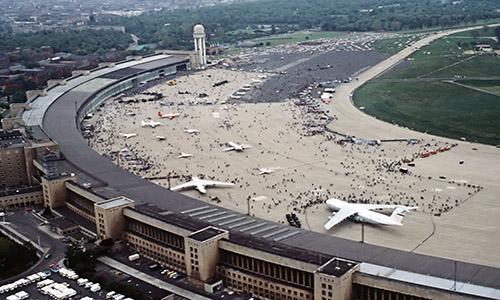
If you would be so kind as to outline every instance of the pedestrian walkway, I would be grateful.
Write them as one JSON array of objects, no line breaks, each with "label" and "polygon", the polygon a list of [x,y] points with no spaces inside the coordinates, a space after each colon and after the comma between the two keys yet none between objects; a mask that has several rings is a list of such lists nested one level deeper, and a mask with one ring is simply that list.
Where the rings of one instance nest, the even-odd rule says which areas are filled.
[{"label": "pedestrian walkway", "polygon": [[109,257],[104,256],[97,258],[100,262],[120,271],[152,285],[156,287],[170,292],[188,299],[193,300],[209,300],[211,299],[179,287],[151,276],[117,261]]}]

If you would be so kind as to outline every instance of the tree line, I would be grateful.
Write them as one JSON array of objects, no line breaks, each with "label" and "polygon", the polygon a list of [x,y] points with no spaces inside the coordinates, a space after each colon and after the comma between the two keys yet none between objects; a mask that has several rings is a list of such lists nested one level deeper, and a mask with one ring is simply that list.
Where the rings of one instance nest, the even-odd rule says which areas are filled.
[{"label": "tree line", "polygon": [[263,0],[189,9],[151,13],[139,16],[108,19],[105,23],[125,26],[127,32],[133,33],[140,37],[142,43],[158,43],[165,48],[191,48],[192,28],[194,24],[201,23],[205,25],[210,41],[215,42],[232,42],[265,34],[271,34],[271,32],[264,33],[260,30],[234,32],[244,28],[257,29],[262,25],[274,25],[276,33],[316,27],[326,31],[393,31],[434,27],[444,27],[462,24],[470,24],[478,21],[500,17],[497,0],[463,0],[459,1],[441,0],[338,0],[334,1],[328,0]]},{"label": "tree line", "polygon": [[111,49],[122,50],[126,49],[131,41],[130,35],[112,30],[69,30],[67,31],[44,31],[40,32],[8,34],[0,35],[1,42],[0,45],[0,51],[10,51],[14,50],[18,47],[24,49],[28,48],[35,49],[45,46],[51,46],[57,52],[67,52],[82,55],[95,54],[93,53],[103,54]]},{"label": "tree line", "polygon": [[[127,32],[137,35],[142,43],[157,43],[161,48],[182,49],[192,49],[192,27],[199,22],[205,25],[209,42],[214,43],[230,43],[271,34],[313,28],[328,31],[392,31],[471,24],[479,21],[500,18],[497,0],[378,0],[261,0],[217,5],[206,7],[149,12],[140,16],[102,18],[95,21],[97,25],[123,25]],[[17,47],[28,48],[35,48],[45,45],[51,46],[60,51],[82,54],[102,53],[114,48],[120,50],[127,48],[130,38],[127,34],[114,31],[95,31],[91,30],[13,34],[0,26],[0,51],[12,50]],[[272,26],[272,30],[261,30],[263,25]]]}]

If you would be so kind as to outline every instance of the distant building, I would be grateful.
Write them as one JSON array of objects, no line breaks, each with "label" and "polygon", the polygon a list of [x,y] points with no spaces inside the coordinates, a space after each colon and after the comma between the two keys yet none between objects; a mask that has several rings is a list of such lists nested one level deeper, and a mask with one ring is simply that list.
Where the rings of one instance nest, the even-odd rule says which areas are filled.
[{"label": "distant building", "polygon": [[489,53],[493,52],[493,50],[490,44],[477,44],[475,47],[476,51],[486,52]]},{"label": "distant building", "polygon": [[9,56],[3,53],[0,53],[0,70],[4,69],[8,69],[9,65],[10,65],[10,61]]}]

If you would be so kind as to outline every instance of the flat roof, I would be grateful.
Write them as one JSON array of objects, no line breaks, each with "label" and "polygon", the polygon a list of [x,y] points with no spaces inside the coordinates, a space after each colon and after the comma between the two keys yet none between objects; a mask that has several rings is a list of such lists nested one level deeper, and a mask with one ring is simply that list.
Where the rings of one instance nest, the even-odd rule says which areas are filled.
[{"label": "flat roof", "polygon": [[217,236],[223,233],[225,233],[225,231],[219,229],[214,227],[210,227],[203,229],[192,234],[189,237],[200,242],[202,242]]},{"label": "flat roof", "polygon": [[28,143],[23,136],[22,132],[18,131],[19,130],[10,131],[0,130],[0,148],[13,148],[23,146],[27,144],[29,144]]},{"label": "flat roof", "polygon": [[136,205],[135,208],[128,208],[136,211],[153,218],[172,225],[183,228],[190,231],[198,231],[207,227],[211,225],[209,224],[181,214],[166,210],[157,206],[149,204],[143,204],[141,205]]},{"label": "flat roof", "polygon": [[69,220],[64,217],[58,217],[49,220],[50,225],[56,227],[60,229],[65,230],[76,227],[78,227],[78,224],[75,223],[70,220]]},{"label": "flat roof", "polygon": [[40,185],[41,186],[19,187],[10,187],[0,190],[0,197],[11,196],[16,195],[29,193],[38,192],[42,191],[42,186]]},{"label": "flat roof", "polygon": [[[140,204],[148,204],[144,206],[136,206],[136,210],[168,223],[194,231],[201,229],[211,224],[197,219],[179,214],[158,214],[162,211],[181,212],[202,206],[207,206],[220,209],[216,206],[166,189],[132,174],[120,168],[90,148],[79,132],[78,126],[75,121],[76,117],[75,105],[81,109],[96,91],[76,92],[70,90],[59,97],[48,108],[43,118],[43,128],[59,145],[68,162],[74,166],[77,176],[90,176],[101,182],[106,183],[109,188],[116,191]],[[307,260],[318,261],[318,252],[320,257],[319,261],[323,263],[335,256],[350,260],[370,263],[397,269],[449,279],[455,278],[459,281],[492,287],[500,288],[500,269],[486,266],[462,262],[457,263],[457,273],[454,272],[455,261],[448,259],[398,250],[384,247],[365,244],[345,239],[303,230],[298,234],[289,237],[277,242],[272,242],[268,239],[255,237],[248,234],[241,233],[226,226],[231,233],[231,240],[242,245],[281,255],[289,254],[295,257],[302,257]],[[162,64],[159,60],[148,65],[155,68]],[[143,67],[149,66],[143,63]]]},{"label": "flat roof", "polygon": [[319,270],[322,274],[323,273],[337,277],[340,277],[346,273],[354,267],[357,263],[336,258],[334,258],[322,266]]},{"label": "flat roof", "polygon": [[68,207],[61,207],[54,210],[57,212],[65,218],[65,219],[77,224],[92,232],[96,233],[96,225],[90,221],[67,208]]},{"label": "flat roof", "polygon": [[125,197],[119,197],[111,199],[110,200],[98,203],[97,205],[105,209],[114,208],[112,207],[117,207],[134,203],[134,201]]}]

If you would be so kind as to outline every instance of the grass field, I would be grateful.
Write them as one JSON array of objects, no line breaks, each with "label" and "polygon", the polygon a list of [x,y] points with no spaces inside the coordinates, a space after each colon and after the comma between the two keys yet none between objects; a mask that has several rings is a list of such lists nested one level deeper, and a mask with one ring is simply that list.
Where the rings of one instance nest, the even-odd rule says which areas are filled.
[{"label": "grass field", "polygon": [[[353,98],[355,105],[365,107],[365,111],[383,120],[424,132],[455,138],[465,137],[467,140],[496,145],[500,144],[500,84],[500,58],[493,55],[482,54],[464,55],[464,51],[474,48],[472,42],[482,43],[488,41],[495,47],[500,46],[488,38],[494,31],[481,29],[477,31],[476,38],[469,32],[453,35],[436,41],[413,54],[405,64],[392,70],[358,89]],[[453,81],[468,86],[466,87],[444,82],[444,80]]]},{"label": "grass field", "polygon": [[317,31],[297,31],[297,32],[275,35],[265,37],[256,39],[254,39],[255,42],[270,43],[270,46],[274,46],[284,44],[296,43],[303,42],[309,40],[315,40],[325,38],[338,38],[349,34],[345,32],[339,32]]},{"label": "grass field", "polygon": [[496,80],[463,80],[459,81],[459,83],[474,87],[494,93],[498,94],[500,97],[500,79]]},{"label": "grass field", "polygon": [[443,82],[436,81],[434,82],[406,82],[390,83],[376,82],[368,83],[358,90],[353,99],[356,106],[364,106],[367,113],[374,115],[379,119],[411,128],[420,131],[458,139],[464,137],[471,141],[493,144],[500,144],[500,98],[495,96],[451,85]]}]

